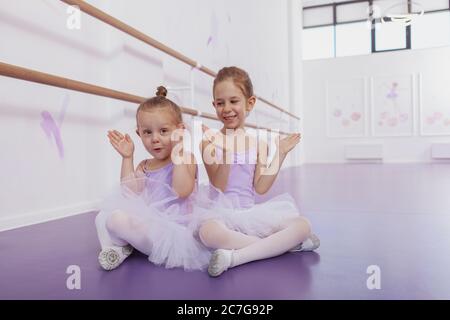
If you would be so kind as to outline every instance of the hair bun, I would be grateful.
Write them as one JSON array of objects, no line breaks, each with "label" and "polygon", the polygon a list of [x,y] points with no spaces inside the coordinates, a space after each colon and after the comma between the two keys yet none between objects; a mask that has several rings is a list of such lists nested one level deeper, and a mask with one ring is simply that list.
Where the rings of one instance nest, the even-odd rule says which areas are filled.
[{"label": "hair bun", "polygon": [[156,96],[161,97],[165,97],[167,96],[167,92],[168,92],[166,88],[163,86],[159,86],[157,89]]}]

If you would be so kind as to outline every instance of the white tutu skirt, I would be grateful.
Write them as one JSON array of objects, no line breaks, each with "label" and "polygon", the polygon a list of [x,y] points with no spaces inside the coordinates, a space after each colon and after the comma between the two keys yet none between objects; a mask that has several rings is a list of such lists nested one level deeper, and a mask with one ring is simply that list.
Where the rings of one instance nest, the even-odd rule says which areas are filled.
[{"label": "white tutu skirt", "polygon": [[198,190],[194,199],[193,217],[191,219],[190,226],[194,231],[196,238],[198,238],[198,230],[205,221],[213,219],[221,222],[231,229],[249,235],[257,236],[261,238],[266,237],[282,229],[285,223],[290,219],[300,216],[299,210],[292,196],[287,193],[280,194],[262,203],[247,203],[244,207],[242,199],[239,195],[233,196],[225,193],[211,185],[201,185]]},{"label": "white tutu skirt", "polygon": [[[211,253],[199,240],[194,237],[192,227],[192,196],[181,200],[169,185],[143,175],[137,178],[129,179],[111,192],[105,199],[99,208],[100,212],[96,219],[96,224],[106,226],[107,219],[113,212],[119,210],[134,217],[139,224],[144,227],[146,240],[151,244],[144,254],[148,254],[148,260],[157,265],[161,265],[167,268],[180,267],[186,270],[202,270],[207,267]],[[122,240],[127,242],[127,236],[122,236]],[[141,192],[134,191],[140,188]]]}]

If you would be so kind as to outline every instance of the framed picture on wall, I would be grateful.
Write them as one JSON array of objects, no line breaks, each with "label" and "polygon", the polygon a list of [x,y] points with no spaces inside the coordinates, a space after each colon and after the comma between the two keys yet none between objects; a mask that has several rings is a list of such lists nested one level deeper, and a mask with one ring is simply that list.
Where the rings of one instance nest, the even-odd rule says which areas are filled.
[{"label": "framed picture on wall", "polygon": [[436,74],[418,74],[419,98],[420,133],[422,136],[428,136],[433,135],[437,136],[444,135],[450,135],[450,91],[447,86],[450,82],[450,75],[441,72],[440,77],[440,81],[436,81]]},{"label": "framed picture on wall", "polygon": [[328,80],[326,84],[326,128],[328,137],[363,137],[367,135],[367,99],[366,78],[362,77],[336,80]]},{"label": "framed picture on wall", "polygon": [[412,136],[415,132],[415,117],[414,94],[414,74],[400,75],[378,76],[371,77],[370,81],[371,95],[371,131],[373,136]]}]

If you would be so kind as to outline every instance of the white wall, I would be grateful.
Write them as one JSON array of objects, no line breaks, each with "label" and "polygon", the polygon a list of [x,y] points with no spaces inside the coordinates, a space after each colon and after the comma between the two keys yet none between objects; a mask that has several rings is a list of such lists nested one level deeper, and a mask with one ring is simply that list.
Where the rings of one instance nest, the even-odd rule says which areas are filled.
[{"label": "white wall", "polygon": [[[0,156],[1,173],[0,186],[0,230],[7,229],[95,209],[99,200],[119,180],[120,158],[110,146],[106,134],[107,130],[113,128],[130,133],[137,145],[137,137],[134,133],[136,105],[4,77],[0,77],[0,142],[2,149]],[[237,65],[248,71],[254,83],[256,93],[298,115],[300,98],[289,93],[292,79],[300,83],[300,64],[289,54],[289,39],[300,33],[300,27],[293,33],[288,33],[293,21],[300,18],[301,11],[296,18],[290,9],[301,6],[298,0],[249,0],[244,2],[235,0],[151,1],[137,0],[108,2],[96,0],[90,3],[215,71],[224,66]],[[143,96],[153,96],[157,85],[180,86],[189,84],[190,67],[82,13],[81,30],[66,29],[67,5],[57,1],[0,0],[0,61],[71,78]],[[64,156],[59,156],[54,140],[48,140],[41,125],[43,111],[49,111],[56,122],[64,105],[68,105],[61,128]],[[212,78],[196,71],[195,78],[196,87],[194,107],[202,111],[214,112],[211,103]],[[279,113],[259,102],[248,121],[284,130],[295,125],[287,121],[281,122]],[[192,107],[189,92],[172,92],[170,97],[183,106]],[[135,162],[148,156],[138,144]],[[210,121],[207,125],[218,128],[218,123]],[[289,165],[295,164],[296,157],[291,157]],[[293,46],[300,51],[298,42]]]},{"label": "white wall", "polygon": [[[382,144],[384,151],[384,162],[433,162],[430,156],[430,147],[432,143],[450,143],[450,136],[424,136],[420,134],[419,99],[418,90],[415,91],[415,128],[414,135],[405,137],[374,137],[370,135],[370,122],[369,120],[368,136],[355,138],[329,138],[326,133],[326,80],[342,80],[357,77],[387,76],[392,75],[415,74],[416,78],[416,89],[418,89],[418,74],[423,75],[423,96],[430,95],[429,89],[435,87],[442,88],[442,94],[447,94],[450,71],[450,46],[430,49],[389,52],[370,55],[318,60],[305,61],[303,66],[304,74],[303,86],[304,94],[304,141],[305,163],[337,163],[346,162],[344,155],[344,149],[346,144]],[[423,102],[422,107],[425,110],[434,106]]]},{"label": "white wall", "polygon": [[[104,133],[109,123],[110,111],[107,107],[107,99],[0,76],[0,166],[0,230],[23,224],[90,210],[108,184],[109,178],[105,169],[110,155]],[[56,1],[0,0],[0,61],[92,83],[108,86],[108,46],[106,34],[110,30],[90,19],[83,19],[82,31],[69,30],[66,26],[67,17],[66,6]],[[42,119],[41,112],[48,111],[57,122],[64,105],[68,105],[65,117],[60,128],[65,154],[60,158],[53,137],[48,140],[41,125]],[[92,1],[102,8],[103,1]]]},{"label": "white wall", "polygon": [[[303,8],[302,1],[296,0],[291,0],[288,10],[288,17],[290,36],[289,42],[290,46],[289,48],[290,84],[289,90],[290,96],[290,111],[301,119],[299,121],[291,118],[289,132],[297,132],[302,133],[304,130],[304,117],[303,94],[303,70],[302,47],[303,35],[302,28],[298,27],[303,25],[302,19],[303,17]],[[303,138],[301,141],[291,152],[291,160],[292,166],[301,165],[305,160]]]}]

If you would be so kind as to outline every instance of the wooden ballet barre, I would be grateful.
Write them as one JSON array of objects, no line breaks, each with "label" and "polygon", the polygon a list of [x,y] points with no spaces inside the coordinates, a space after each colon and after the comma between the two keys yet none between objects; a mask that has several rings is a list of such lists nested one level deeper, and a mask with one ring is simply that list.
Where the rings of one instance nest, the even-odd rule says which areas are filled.
[{"label": "wooden ballet barre", "polygon": [[[82,0],[59,0],[69,5],[78,6],[80,10],[93,17],[147,44],[189,65],[194,68],[196,68],[205,73],[215,78],[216,73],[210,69],[189,58],[175,50],[167,46],[145,34],[108,14]],[[259,96],[256,96],[259,100],[276,109],[300,121],[300,118],[278,106]]]},{"label": "wooden ballet barre", "polygon": [[[71,90],[109,98],[139,104],[148,99],[148,98],[135,95],[95,85],[70,79],[17,66],[1,62],[0,63],[0,75],[8,77],[32,82]],[[182,112],[193,116],[197,116],[213,120],[220,121],[214,114],[200,112],[194,109],[184,107],[180,107]],[[253,128],[276,132],[283,135],[288,135],[288,133],[254,125],[250,123],[244,125]]]}]

